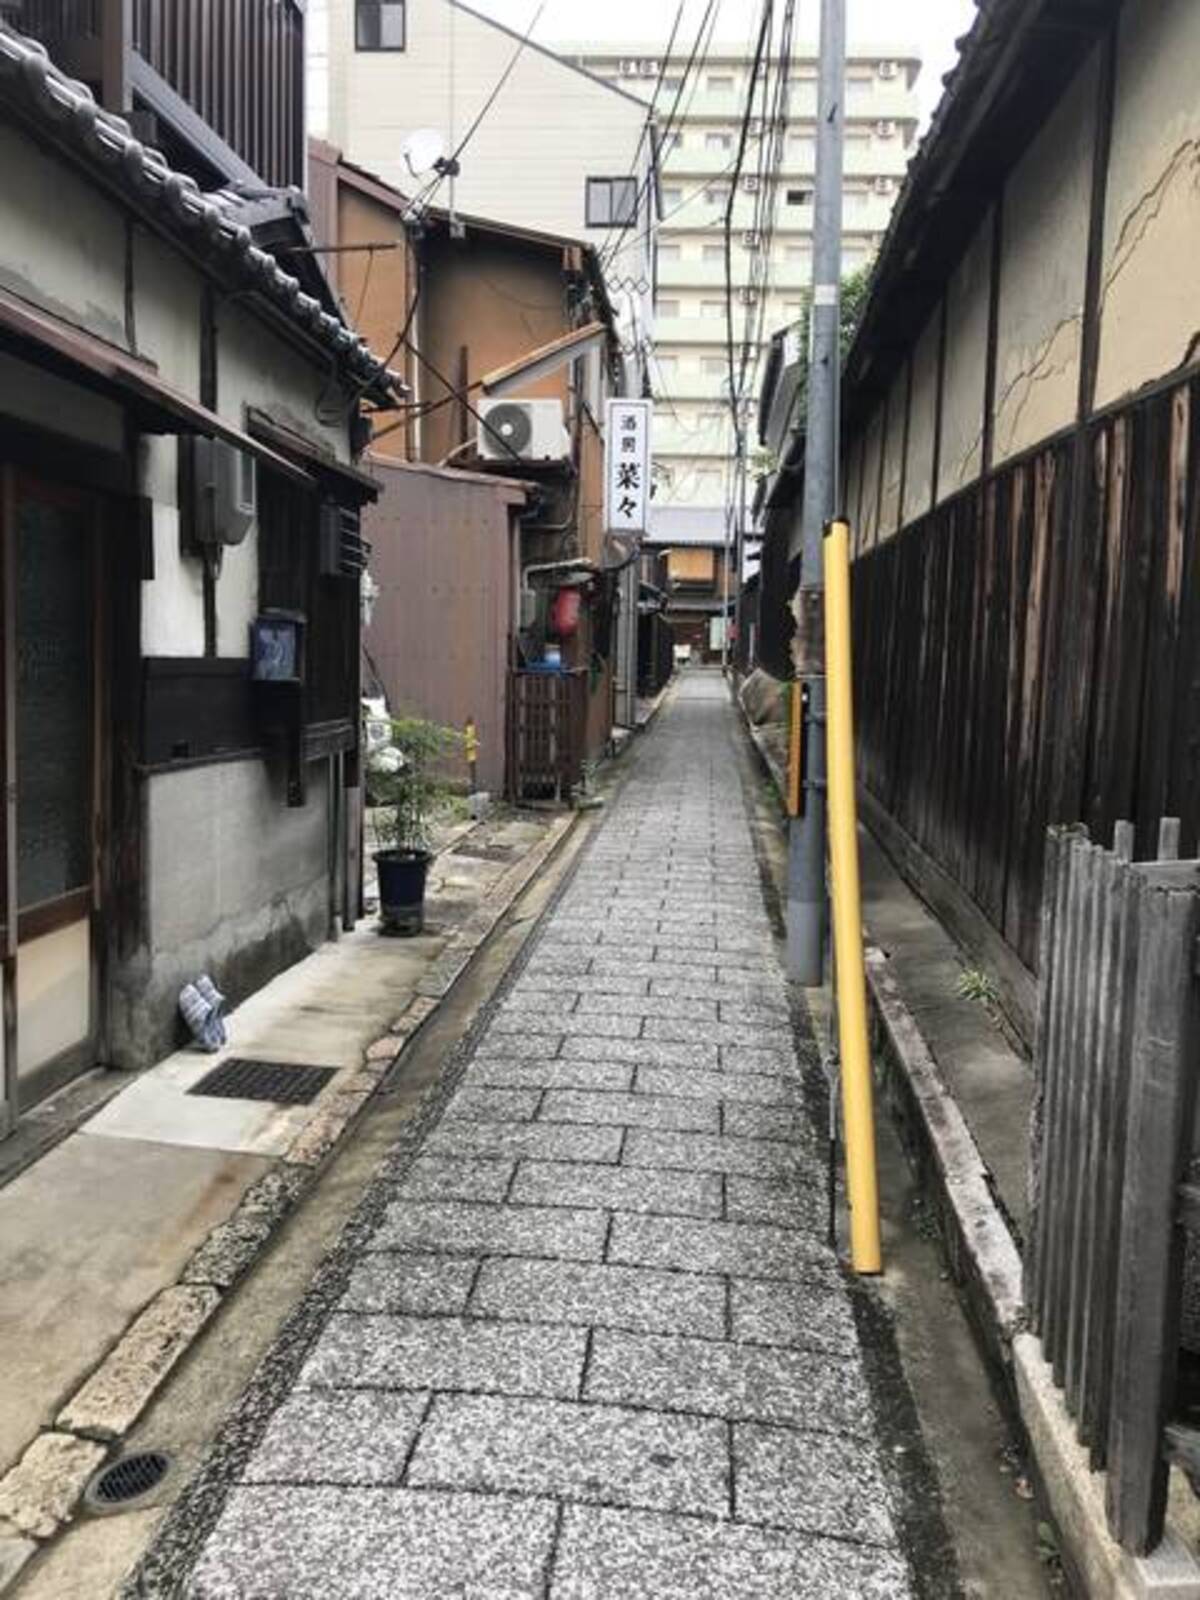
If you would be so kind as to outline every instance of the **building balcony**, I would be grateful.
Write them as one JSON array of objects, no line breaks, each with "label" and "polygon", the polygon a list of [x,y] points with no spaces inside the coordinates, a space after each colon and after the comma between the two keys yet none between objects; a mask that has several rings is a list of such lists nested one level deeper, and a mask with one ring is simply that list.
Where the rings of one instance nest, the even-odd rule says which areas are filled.
[{"label": "building balcony", "polygon": [[[674,291],[703,289],[724,290],[725,274],[724,259],[692,259],[664,257],[660,248],[658,270],[658,292],[669,299]],[[803,258],[791,259],[777,248],[773,254],[770,275],[771,284],[779,291],[806,288],[811,280],[811,257],[806,253]],[[745,249],[738,234],[733,248],[733,273],[735,285],[748,282],[753,254]]]},{"label": "building balcony", "polygon": [[170,160],[208,184],[240,179],[279,188],[304,185],[304,11],[302,0],[130,0],[116,7],[103,0],[8,0],[7,13],[16,29],[43,42],[56,64],[90,86],[107,110],[144,113],[143,137],[161,147]]}]

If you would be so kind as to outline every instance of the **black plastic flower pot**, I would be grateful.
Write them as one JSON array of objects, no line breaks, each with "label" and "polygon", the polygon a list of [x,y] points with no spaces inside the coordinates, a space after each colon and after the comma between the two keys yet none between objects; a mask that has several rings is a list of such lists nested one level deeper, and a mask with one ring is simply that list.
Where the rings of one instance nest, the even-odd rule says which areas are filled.
[{"label": "black plastic flower pot", "polygon": [[432,857],[428,851],[409,849],[387,849],[375,853],[374,858],[377,867],[380,917],[385,932],[401,936],[414,936],[422,931],[424,924],[424,906],[427,872]]}]

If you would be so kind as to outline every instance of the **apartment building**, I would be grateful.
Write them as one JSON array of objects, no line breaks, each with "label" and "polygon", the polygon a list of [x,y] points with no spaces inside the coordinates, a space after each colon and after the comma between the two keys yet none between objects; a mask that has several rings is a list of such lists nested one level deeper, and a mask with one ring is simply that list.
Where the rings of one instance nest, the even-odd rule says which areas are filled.
[{"label": "apartment building", "polygon": [[[656,114],[660,127],[671,126],[661,154],[663,215],[658,236],[655,318],[654,388],[658,399],[655,447],[659,507],[710,508],[723,505],[733,444],[726,313],[724,222],[750,80],[751,57],[741,48],[716,45],[683,87],[676,116],[671,115],[687,64],[690,41],[681,41],[679,54],[656,56],[644,45],[562,46],[562,53],[608,83],[650,102],[658,88]],[[788,73],[787,135],[774,193],[762,194],[758,175],[763,137],[762,121],[754,121],[735,204],[732,258],[735,347],[752,331],[755,361],[759,340],[800,315],[811,277],[817,62],[810,46],[794,54]],[[893,45],[853,49],[848,62],[845,200],[845,267],[848,272],[871,261],[884,233],[917,137],[918,110],[914,87],[920,62],[911,49]],[[748,398],[758,393],[752,368],[743,390]],[[770,234],[765,275],[759,259]]]},{"label": "apartment building", "polygon": [[[650,180],[657,146],[647,133],[647,101],[613,75],[606,81],[457,0],[312,0],[308,10],[308,99],[310,132],[334,145],[350,160],[421,203],[428,198],[442,209],[573,239],[600,240],[595,219],[620,217],[623,250],[608,286],[630,371],[626,387],[641,391],[650,332],[655,184]],[[412,137],[421,132],[418,146],[442,150],[458,169],[440,173],[413,152]],[[527,309],[513,303],[516,318]]]}]

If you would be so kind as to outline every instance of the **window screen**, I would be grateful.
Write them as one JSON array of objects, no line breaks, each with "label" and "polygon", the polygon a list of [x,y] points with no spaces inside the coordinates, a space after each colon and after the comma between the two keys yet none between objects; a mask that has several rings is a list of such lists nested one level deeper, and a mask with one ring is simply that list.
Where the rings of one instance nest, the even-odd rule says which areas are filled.
[{"label": "window screen", "polygon": [[373,51],[404,50],[406,46],[406,33],[405,0],[355,0],[356,48],[360,51]]}]

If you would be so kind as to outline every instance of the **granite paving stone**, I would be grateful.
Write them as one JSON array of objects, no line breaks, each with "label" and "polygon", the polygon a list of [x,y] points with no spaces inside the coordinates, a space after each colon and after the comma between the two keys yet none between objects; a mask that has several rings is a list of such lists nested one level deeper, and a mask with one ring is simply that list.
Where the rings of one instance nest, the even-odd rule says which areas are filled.
[{"label": "granite paving stone", "polygon": [[721,1422],[601,1406],[504,1400],[465,1396],[438,1396],[409,1465],[411,1485],[548,1494],[597,1503],[613,1503],[718,1516],[727,1514],[729,1503],[729,1459],[725,1430]]},{"label": "granite paving stone", "polygon": [[655,1332],[685,1333],[715,1339],[724,1338],[726,1327],[726,1295],[723,1283],[713,1277],[679,1272],[663,1272],[642,1268],[504,1258],[485,1261],[468,1306],[472,1314],[489,1317]]},{"label": "granite paving stone", "polygon": [[840,1285],[810,1281],[788,1284],[740,1279],[730,1283],[730,1302],[732,1333],[735,1340],[794,1348],[824,1350],[842,1354],[857,1352],[859,1343],[850,1297]]},{"label": "granite paving stone", "polygon": [[737,1101],[777,1105],[794,1105],[801,1094],[800,1085],[789,1077],[736,1073],[725,1073],[709,1070],[648,1067],[638,1067],[635,1085],[637,1091],[649,1094],[689,1097],[715,1101]]},{"label": "granite paving stone", "polygon": [[523,1395],[571,1397],[577,1394],[585,1351],[584,1330],[565,1326],[522,1326],[507,1322],[474,1319],[334,1314],[302,1367],[298,1385],[302,1389],[459,1389]]},{"label": "granite paving stone", "polygon": [[483,1121],[516,1121],[532,1119],[537,1113],[542,1097],[539,1089],[463,1086],[454,1097],[446,1112],[447,1117]]},{"label": "granite paving stone", "polygon": [[[646,1130],[630,1130],[622,1154],[623,1163],[630,1166],[674,1168],[695,1171],[743,1173],[752,1176],[790,1175],[797,1169],[799,1157],[785,1141],[723,1135],[657,1132]],[[727,1105],[724,1109],[725,1127],[730,1128],[730,1113],[736,1108]]]},{"label": "granite paving stone", "polygon": [[734,1430],[735,1503],[737,1519],[833,1535],[863,1543],[892,1546],[897,1544],[887,1489],[873,1441],[839,1435],[752,1424],[736,1424]]},{"label": "granite paving stone", "polygon": [[794,1230],[766,1225],[621,1214],[615,1216],[608,1242],[607,1260],[637,1264],[722,1273],[730,1276],[790,1280],[816,1275],[833,1276],[838,1271],[835,1257],[824,1242]]},{"label": "granite paving stone", "polygon": [[538,1120],[551,1122],[615,1124],[622,1126],[661,1129],[720,1132],[719,1106],[697,1098],[688,1099],[644,1093],[590,1093],[572,1090],[551,1090],[545,1095]]},{"label": "granite paving stone", "polygon": [[828,1225],[829,1201],[825,1186],[803,1181],[771,1180],[733,1175],[726,1177],[726,1215],[731,1222],[763,1222],[802,1230],[819,1237]]},{"label": "granite paving stone", "polygon": [[640,1065],[687,1066],[708,1066],[716,1069],[719,1063],[718,1046],[699,1043],[665,1043],[641,1039],[588,1039],[574,1037],[565,1039],[562,1051],[563,1057],[622,1061]]},{"label": "granite paving stone", "polygon": [[444,1600],[450,1596],[488,1596],[490,1600],[539,1600],[545,1593],[545,1569],[552,1549],[558,1512],[550,1501],[530,1500],[516,1517],[505,1500],[466,1494],[424,1494],[407,1490],[369,1488],[248,1486],[234,1489],[188,1583],[187,1600],[366,1600]]},{"label": "granite paving stone", "polygon": [[613,1127],[515,1123],[472,1123],[463,1119],[451,1119],[433,1131],[424,1146],[432,1154],[574,1161],[615,1162],[621,1154],[622,1130]]},{"label": "granite paving stone", "polygon": [[588,1206],[642,1213],[717,1218],[723,1214],[722,1177],[715,1173],[634,1168],[615,1165],[524,1162],[519,1165],[509,1198],[515,1203],[549,1205]]},{"label": "granite paving stone", "polygon": [[350,1393],[300,1391],[292,1395],[275,1413],[245,1472],[245,1483],[282,1483],[399,1484],[430,1399],[428,1393],[394,1393],[377,1390],[363,1390]]},{"label": "granite paving stone", "polygon": [[856,1314],[870,1292],[852,1288],[826,1238],[826,1142],[805,1097],[818,1052],[802,1008],[794,1016],[760,882],[728,689],[721,675],[689,669],[611,795],[575,865],[469,1037],[447,1047],[446,1070],[379,1169],[329,1265],[278,1339],[192,1497],[187,1490],[155,1539],[170,1571],[135,1591],[198,1600],[803,1600],[912,1600],[892,1509],[892,1456],[881,1449]]},{"label": "granite paving stone", "polygon": [[776,1347],[743,1345],[671,1335],[638,1334],[602,1329],[594,1333],[583,1397],[605,1402],[708,1414],[736,1420],[784,1424],[832,1433],[872,1436],[872,1407],[861,1368],[854,1358]]},{"label": "granite paving stone", "polygon": [[608,1092],[626,1091],[632,1087],[634,1072],[633,1063],[556,1058],[548,1061],[503,1059],[473,1062],[463,1077],[463,1087],[491,1087],[553,1089],[577,1089]]},{"label": "granite paving stone", "polygon": [[398,1202],[390,1205],[369,1246],[373,1250],[425,1250],[448,1254],[503,1253],[546,1256],[581,1260],[600,1259],[606,1230],[604,1217],[593,1210],[526,1206],[519,1207],[461,1202]]},{"label": "granite paving stone", "polygon": [[477,1258],[396,1253],[366,1255],[354,1268],[338,1304],[341,1310],[353,1312],[383,1312],[425,1315],[456,1314],[464,1310],[479,1267]]},{"label": "granite paving stone", "polygon": [[721,1521],[571,1506],[565,1514],[549,1590],[550,1600],[736,1600],[908,1600],[912,1593],[904,1563],[896,1554],[835,1539],[768,1530]]}]

